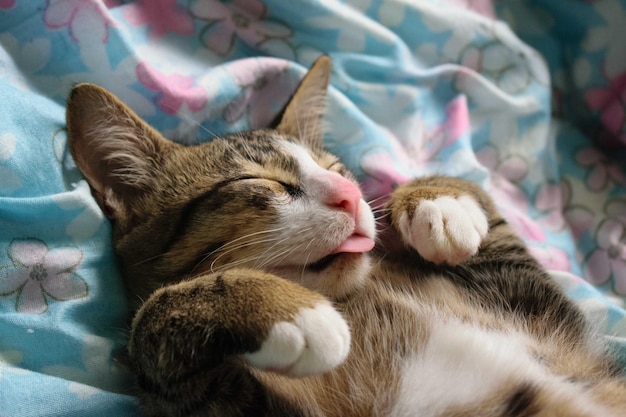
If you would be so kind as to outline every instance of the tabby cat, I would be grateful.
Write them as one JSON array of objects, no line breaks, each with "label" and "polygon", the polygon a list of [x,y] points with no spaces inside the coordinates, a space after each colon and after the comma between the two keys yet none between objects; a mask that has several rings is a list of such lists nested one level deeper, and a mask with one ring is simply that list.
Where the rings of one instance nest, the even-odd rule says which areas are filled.
[{"label": "tabby cat", "polygon": [[91,186],[92,194],[112,223],[114,245],[135,311],[127,349],[142,403],[149,416],[403,416],[435,417],[626,416],[626,383],[606,347],[590,331],[580,311],[561,292],[498,213],[488,195],[474,184],[445,176],[416,179],[398,187],[386,205],[388,216],[381,220],[389,238],[376,243],[375,218],[350,172],[336,157],[323,150],[321,128],[331,63],[325,56],[312,66],[272,128],[228,135],[192,147],[166,140],[108,91],[91,84],[76,85],[68,99],[67,124],[72,155]]}]

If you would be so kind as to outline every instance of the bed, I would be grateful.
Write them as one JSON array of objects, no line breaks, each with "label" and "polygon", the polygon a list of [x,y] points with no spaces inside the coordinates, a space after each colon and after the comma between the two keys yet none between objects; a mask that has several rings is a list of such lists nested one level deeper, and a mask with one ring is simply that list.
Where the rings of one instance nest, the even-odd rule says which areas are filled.
[{"label": "bed", "polygon": [[325,144],[357,174],[367,199],[383,201],[396,185],[412,177],[435,173],[464,177],[482,185],[494,197],[503,213],[554,277],[626,363],[626,154],[626,0],[346,0],[183,0],[58,0],[36,1],[0,0],[0,416],[141,416],[130,377],[117,360],[126,338],[129,312],[110,243],[110,228],[68,153],[65,129],[65,98],[76,82],[93,82],[112,91],[166,136],[190,145],[224,133],[266,126],[289,97],[308,66],[320,55],[329,54],[334,64]]}]

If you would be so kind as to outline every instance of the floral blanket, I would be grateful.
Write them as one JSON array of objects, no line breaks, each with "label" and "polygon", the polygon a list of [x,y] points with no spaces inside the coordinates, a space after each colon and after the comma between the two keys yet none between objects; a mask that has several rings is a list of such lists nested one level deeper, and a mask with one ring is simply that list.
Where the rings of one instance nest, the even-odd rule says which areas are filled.
[{"label": "floral blanket", "polygon": [[115,361],[127,335],[128,309],[110,245],[110,228],[68,154],[64,124],[65,98],[73,83],[88,81],[107,87],[168,137],[188,144],[211,139],[214,135],[265,126],[286,101],[306,69],[322,53],[331,55],[334,65],[325,145],[344,159],[361,180],[365,194],[372,199],[388,195],[397,184],[415,176],[438,173],[464,177],[484,185],[533,252],[614,345],[617,354],[626,358],[626,176],[624,169],[626,142],[626,0],[291,0],[143,0],[134,2],[110,0],[0,0],[0,325],[0,416],[140,416],[137,400],[130,393],[130,378]]}]

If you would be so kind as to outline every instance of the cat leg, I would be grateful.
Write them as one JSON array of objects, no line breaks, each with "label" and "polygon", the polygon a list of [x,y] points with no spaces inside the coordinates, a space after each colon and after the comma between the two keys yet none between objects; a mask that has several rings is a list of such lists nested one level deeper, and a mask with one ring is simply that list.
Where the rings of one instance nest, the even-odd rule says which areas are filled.
[{"label": "cat leg", "polygon": [[437,264],[444,263],[455,265],[476,254],[489,230],[490,222],[495,215],[493,205],[486,194],[475,185],[463,180],[444,177],[428,177],[415,180],[401,186],[395,191],[388,206],[391,211],[391,220],[392,224],[401,237],[404,243],[414,248],[424,259]]},{"label": "cat leg", "polygon": [[[281,278],[255,270],[234,269],[223,272],[208,274],[158,290],[146,301],[133,320],[129,345],[129,355],[147,410],[169,410],[166,415],[190,415],[193,409],[215,410],[215,415],[266,415],[280,415],[288,402],[278,402],[271,392],[253,376],[257,368],[293,377],[304,376],[329,371],[344,361],[349,352],[350,333],[346,322],[325,298],[298,285]],[[265,407],[271,407],[265,412],[259,412]]]}]

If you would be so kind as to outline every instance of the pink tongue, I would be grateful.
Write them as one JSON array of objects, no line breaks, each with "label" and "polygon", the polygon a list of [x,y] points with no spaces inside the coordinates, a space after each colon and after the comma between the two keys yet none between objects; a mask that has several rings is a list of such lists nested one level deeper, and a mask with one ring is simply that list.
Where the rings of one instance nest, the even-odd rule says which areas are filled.
[{"label": "pink tongue", "polygon": [[358,253],[370,251],[375,245],[375,242],[371,239],[361,235],[354,234],[350,236],[335,249],[331,254],[342,253]]}]

